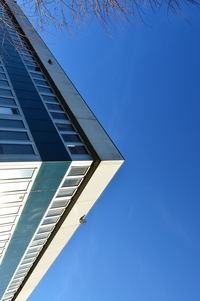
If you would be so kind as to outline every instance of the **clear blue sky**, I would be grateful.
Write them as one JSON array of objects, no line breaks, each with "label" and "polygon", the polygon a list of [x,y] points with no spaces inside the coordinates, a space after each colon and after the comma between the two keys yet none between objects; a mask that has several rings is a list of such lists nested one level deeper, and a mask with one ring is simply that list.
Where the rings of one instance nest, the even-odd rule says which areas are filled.
[{"label": "clear blue sky", "polygon": [[97,24],[83,25],[74,37],[64,34],[55,33],[50,28],[51,34],[41,34],[60,63],[125,157],[126,163],[103,194],[89,215],[87,224],[81,226],[29,299],[29,301],[111,301],[200,301],[200,244],[199,237],[200,221],[199,217],[200,207],[200,141],[199,137],[200,127],[200,9],[187,7],[183,16],[168,17],[161,11],[156,17],[149,11],[145,18],[148,25],[137,24],[133,25],[127,24],[112,30],[110,35]]}]

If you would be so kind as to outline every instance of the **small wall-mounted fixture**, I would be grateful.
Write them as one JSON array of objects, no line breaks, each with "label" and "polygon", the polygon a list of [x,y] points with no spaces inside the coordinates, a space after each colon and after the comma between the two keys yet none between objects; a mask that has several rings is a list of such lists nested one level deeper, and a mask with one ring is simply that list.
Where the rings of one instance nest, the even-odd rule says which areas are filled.
[{"label": "small wall-mounted fixture", "polygon": [[53,63],[51,59],[49,59],[48,62],[49,64],[53,64]]},{"label": "small wall-mounted fixture", "polygon": [[86,216],[85,215],[81,217],[79,221],[81,225],[82,224],[86,224],[87,223]]}]

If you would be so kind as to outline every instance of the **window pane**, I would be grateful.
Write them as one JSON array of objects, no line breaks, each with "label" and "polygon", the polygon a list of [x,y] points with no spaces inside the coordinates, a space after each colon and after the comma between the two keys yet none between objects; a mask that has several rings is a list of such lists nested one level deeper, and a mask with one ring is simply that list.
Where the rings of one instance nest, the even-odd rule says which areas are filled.
[{"label": "window pane", "polygon": [[65,113],[61,113],[51,112],[52,117],[55,119],[57,119],[68,120],[68,119]]},{"label": "window pane", "polygon": [[0,242],[0,246],[1,248],[5,247],[6,243],[7,242]]},{"label": "window pane", "polygon": [[24,128],[24,125],[22,121],[18,120],[4,119],[0,119],[0,127],[4,127],[7,128],[5,127],[14,128]]},{"label": "window pane", "polygon": [[55,227],[53,226],[44,226],[46,227],[42,227],[38,230],[37,234],[38,232],[38,234],[52,231],[52,229]]},{"label": "window pane", "polygon": [[49,88],[42,87],[38,86],[38,90],[42,93],[48,93],[53,94],[53,91]]},{"label": "window pane", "polygon": [[0,192],[4,192],[15,191],[27,190],[29,183],[30,182],[13,182],[11,183],[1,183],[0,186]]},{"label": "window pane", "polygon": [[52,224],[57,222],[59,218],[60,217],[54,217],[50,218],[45,218],[42,224],[43,225]]},{"label": "window pane", "polygon": [[46,243],[46,239],[41,239],[43,240],[38,240],[34,241],[31,243],[31,247],[35,246],[44,245]]},{"label": "window pane", "polygon": [[5,232],[11,231],[12,227],[12,225],[6,225],[4,226],[0,226],[0,233]]},{"label": "window pane", "polygon": [[81,142],[81,140],[78,135],[74,134],[62,134],[62,136],[65,142]]},{"label": "window pane", "polygon": [[38,247],[30,248],[27,252],[27,254],[38,252],[42,249],[42,246],[40,246]]},{"label": "window pane", "polygon": [[55,208],[64,207],[67,205],[69,205],[67,204],[71,201],[69,200],[61,200],[59,201],[54,201],[51,207],[51,208]]},{"label": "window pane", "polygon": [[0,204],[3,203],[8,203],[17,202],[21,202],[23,200],[24,196],[24,194],[13,194],[11,195],[4,195],[2,196],[1,194],[0,199]]},{"label": "window pane", "polygon": [[56,97],[52,96],[42,95],[43,100],[46,101],[57,103],[58,103],[58,101]]},{"label": "window pane", "polygon": [[24,257],[25,260],[28,259],[32,258],[36,258],[38,254],[38,253],[34,254],[29,254]]},{"label": "window pane", "polygon": [[50,217],[59,215],[63,215],[61,214],[63,213],[65,209],[63,208],[59,208],[57,209],[49,210],[49,211],[46,217]]},{"label": "window pane", "polygon": [[0,73],[0,79],[6,79],[6,77],[5,73]]},{"label": "window pane", "polygon": [[70,124],[56,124],[57,128],[61,131],[74,131],[74,129],[72,125]]},{"label": "window pane", "polygon": [[31,169],[1,169],[0,172],[0,180],[7,179],[16,179],[31,178],[33,174],[34,170],[33,168]]},{"label": "window pane", "polygon": [[88,154],[88,153],[85,147],[83,146],[75,146],[67,145],[72,155],[73,154]]},{"label": "window pane", "polygon": [[0,97],[0,105],[16,105],[14,99],[10,98],[8,98]]},{"label": "window pane", "polygon": [[70,189],[66,189],[60,190],[56,197],[62,197],[73,196],[71,195],[75,192],[76,188],[68,188]]},{"label": "window pane", "polygon": [[31,258],[27,259],[25,261],[25,258],[22,262],[22,264],[29,263],[33,262],[35,259],[36,258]]},{"label": "window pane", "polygon": [[45,78],[42,74],[38,73],[35,73],[31,72],[31,76],[36,79],[45,79]]},{"label": "window pane", "polygon": [[20,207],[8,207],[6,208],[0,208],[0,215],[9,214],[14,214],[18,213]]},{"label": "window pane", "polygon": [[27,66],[28,70],[35,71],[40,71],[40,68],[39,67],[29,66],[30,65]]},{"label": "window pane", "polygon": [[13,223],[14,223],[14,222],[16,218],[15,216],[10,216],[12,217],[0,217],[0,224]]},{"label": "window pane", "polygon": [[63,111],[63,110],[61,106],[56,104],[47,104],[47,107],[51,110],[55,110],[64,112]]},{"label": "window pane", "polygon": [[78,184],[81,182],[82,178],[76,178],[72,179],[66,179],[63,184],[62,187],[67,187],[80,185]]},{"label": "window pane", "polygon": [[34,240],[38,240],[47,238],[48,237],[50,233],[40,233],[42,234],[37,234],[34,238]]},{"label": "window pane", "polygon": [[3,140],[29,140],[27,133],[23,132],[7,131],[1,131],[0,129],[0,139]]},{"label": "window pane", "polygon": [[8,144],[0,144],[0,154],[34,154],[34,153],[33,149],[31,145],[24,145]]},{"label": "window pane", "polygon": [[0,86],[7,87],[9,87],[8,81],[4,80],[0,80]]},{"label": "window pane", "polygon": [[11,234],[6,234],[4,235],[0,235],[0,241],[4,241],[9,239],[10,235]]},{"label": "window pane", "polygon": [[4,107],[0,107],[0,114],[9,114],[14,115],[15,114],[19,114],[18,110],[14,108]]},{"label": "window pane", "polygon": [[49,87],[49,86],[48,82],[44,80],[34,79],[34,82],[39,85],[43,85]]},{"label": "window pane", "polygon": [[5,96],[13,96],[11,90],[5,89],[0,89],[0,95]]},{"label": "window pane", "polygon": [[4,72],[4,71],[3,67],[0,67],[0,72]]},{"label": "window pane", "polygon": [[88,166],[77,167],[73,166],[72,168],[71,166],[71,169],[68,175],[70,176],[85,175],[86,171],[88,170]]}]

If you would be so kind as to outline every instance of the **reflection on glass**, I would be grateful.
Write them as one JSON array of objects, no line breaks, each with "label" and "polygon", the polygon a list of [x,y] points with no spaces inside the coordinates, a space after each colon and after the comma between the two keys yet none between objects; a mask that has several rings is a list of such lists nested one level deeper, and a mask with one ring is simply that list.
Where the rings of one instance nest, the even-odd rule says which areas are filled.
[{"label": "reflection on glass", "polygon": [[53,224],[57,222],[59,218],[60,217],[54,217],[50,218],[45,218],[42,224],[43,225]]},{"label": "reflection on glass", "polygon": [[27,190],[29,183],[30,182],[13,182],[11,183],[1,183],[0,186],[0,192],[4,192],[15,191]]},{"label": "reflection on glass", "polygon": [[0,233],[5,232],[11,231],[12,227],[12,225],[6,225],[4,226],[0,226]]},{"label": "reflection on glass", "polygon": [[65,209],[63,208],[57,208],[59,209],[55,209],[49,210],[49,211],[46,217],[50,217],[59,215],[63,215],[61,214],[63,213]]},{"label": "reflection on glass", "polygon": [[57,201],[59,200],[55,201],[54,201],[51,206],[51,208],[55,208],[64,207],[67,205],[69,205],[67,204],[71,201],[69,200],[63,200]]},{"label": "reflection on glass", "polygon": [[33,174],[34,170],[33,168],[29,169],[1,169],[0,172],[0,180],[7,179],[16,179],[31,178]]},{"label": "reflection on glass", "polygon": [[38,231],[38,234],[52,231],[52,230],[54,227],[54,225],[50,226],[41,227]]},{"label": "reflection on glass", "polygon": [[14,108],[4,107],[0,107],[0,114],[11,114],[11,115],[15,114],[19,114],[18,110]]},{"label": "reflection on glass", "polygon": [[13,194],[9,195],[0,195],[0,204],[3,203],[8,203],[17,202],[21,202],[23,199],[24,198],[24,194]]},{"label": "reflection on glass", "polygon": [[77,178],[69,179],[71,178],[67,179],[66,179],[63,184],[62,187],[63,187],[78,186],[82,179],[83,178]]},{"label": "reflection on glass", "polygon": [[68,188],[60,190],[56,197],[59,197],[57,198],[61,197],[65,197],[72,196],[76,189],[77,188]]},{"label": "reflection on glass", "polygon": [[8,217],[0,217],[0,224],[14,223],[16,217],[15,216],[12,216]]},{"label": "reflection on glass", "polygon": [[85,175],[86,171],[88,170],[88,166],[77,167],[73,166],[72,168],[71,166],[71,169],[68,175],[70,176]]}]

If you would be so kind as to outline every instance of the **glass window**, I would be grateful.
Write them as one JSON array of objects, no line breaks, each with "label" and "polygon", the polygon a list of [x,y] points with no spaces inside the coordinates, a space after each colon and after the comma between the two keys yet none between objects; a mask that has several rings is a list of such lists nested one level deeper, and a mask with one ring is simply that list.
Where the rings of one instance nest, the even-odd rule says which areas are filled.
[{"label": "glass window", "polygon": [[83,178],[75,178],[71,179],[66,179],[63,184],[62,187],[63,187],[78,186],[82,179]]},{"label": "glass window", "polygon": [[42,95],[43,100],[46,101],[51,102],[58,103],[58,101],[56,97],[54,96],[52,96]]},{"label": "glass window", "polygon": [[81,140],[77,134],[62,134],[62,136],[65,142],[81,142]]},{"label": "glass window", "polygon": [[53,110],[62,111],[63,113],[63,110],[61,106],[56,104],[51,104],[47,103],[47,105],[48,109]]},{"label": "glass window", "polygon": [[59,209],[55,209],[49,210],[47,215],[46,216],[46,217],[50,217],[55,216],[62,215],[62,213],[63,213],[65,209],[63,208],[57,208]]},{"label": "glass window", "polygon": [[0,97],[0,105],[16,105],[15,101],[13,100],[15,99],[10,98]]},{"label": "glass window", "polygon": [[80,166],[82,167],[76,166],[72,166],[70,171],[68,175],[71,176],[85,175],[87,170],[88,170],[88,166]]},{"label": "glass window", "polygon": [[47,88],[38,86],[38,88],[39,92],[43,93],[47,93],[50,94],[48,93],[52,94],[54,92],[49,88]]},{"label": "glass window", "polygon": [[11,231],[12,227],[12,225],[6,225],[4,226],[0,226],[0,233],[5,232]]},{"label": "glass window", "polygon": [[42,234],[37,234],[34,238],[34,240],[38,240],[45,239],[49,236],[50,233],[40,233]]},{"label": "glass window", "polygon": [[77,146],[67,145],[72,155],[73,154],[88,154],[88,153],[85,147],[83,146]]},{"label": "glass window", "polygon": [[5,235],[0,235],[0,241],[4,241],[9,239],[10,235],[11,234],[3,234]]},{"label": "glass window", "polygon": [[7,242],[0,242],[0,248],[1,248],[5,247],[6,243]]},{"label": "glass window", "polygon": [[8,81],[6,80],[0,80],[0,86],[7,87],[9,87]]},{"label": "glass window", "polygon": [[9,217],[0,217],[0,224],[14,223],[14,222],[16,218],[15,216],[11,216]]},{"label": "glass window", "polygon": [[30,168],[32,169],[0,169],[0,180],[9,179],[16,179],[31,178],[33,174],[34,170],[34,168]]},{"label": "glass window", "polygon": [[27,65],[28,70],[33,71],[40,71],[40,68],[38,67],[28,65],[28,67]]},{"label": "glass window", "polygon": [[67,188],[69,189],[64,189],[60,190],[56,197],[65,197],[72,196],[76,189],[77,188]]},{"label": "glass window", "polygon": [[51,208],[56,208],[63,207],[67,206],[70,201],[71,200],[59,200],[61,201],[56,200],[58,201],[54,201],[51,206]]},{"label": "glass window", "polygon": [[28,249],[27,254],[38,252],[42,249],[42,246],[38,246],[40,247],[29,248],[29,251]]},{"label": "glass window", "polygon": [[22,265],[21,263],[19,269],[26,269],[24,268],[30,269],[30,268],[32,264],[33,263],[29,263],[27,264]]},{"label": "glass window", "polygon": [[29,60],[25,60],[24,58],[25,65],[26,64],[29,66],[27,67],[32,66],[33,66],[37,67],[37,63],[33,61]]},{"label": "glass window", "polygon": [[36,254],[28,254],[23,258],[26,259],[33,258],[37,257],[38,253],[34,253]]},{"label": "glass window", "polygon": [[18,120],[4,119],[0,119],[0,127],[3,128],[3,127],[6,128],[24,128],[24,125],[22,121]]},{"label": "glass window", "polygon": [[4,192],[15,191],[27,190],[29,183],[30,182],[12,182],[10,183],[1,183],[0,186],[0,192]]},{"label": "glass window", "polygon": [[42,85],[48,87],[49,87],[49,86],[48,82],[44,80],[34,79],[35,84]]},{"label": "glass window", "polygon": [[34,154],[34,153],[33,149],[31,145],[25,145],[9,144],[0,144],[0,154]]},{"label": "glass window", "polygon": [[0,67],[0,72],[4,72],[4,71],[3,67]]},{"label": "glass window", "polygon": [[6,79],[6,77],[5,73],[0,73],[0,79]]},{"label": "glass window", "polygon": [[9,131],[1,131],[0,129],[0,140],[29,140],[27,133],[23,132]]},{"label": "glass window", "polygon": [[0,208],[0,215],[17,214],[18,212],[20,207],[16,206],[18,207],[10,207],[4,208]]},{"label": "glass window", "polygon": [[35,79],[45,79],[45,77],[40,73],[35,73],[31,72],[31,76]]},{"label": "glass window", "polygon": [[58,130],[63,131],[74,131],[74,129],[72,125],[70,124],[56,124],[56,125],[58,129]]},{"label": "glass window", "polygon": [[11,91],[12,90],[5,89],[1,89],[0,87],[0,95],[5,96],[13,96],[13,95]]},{"label": "glass window", "polygon": [[55,119],[69,120],[68,119],[68,118],[65,113],[61,113],[51,112],[52,117]]},{"label": "glass window", "polygon": [[41,239],[43,240],[37,240],[32,242],[30,246],[31,247],[42,245],[42,246],[46,243],[46,239]]},{"label": "glass window", "polygon": [[24,259],[21,264],[30,263],[34,261],[36,259],[34,258],[30,258],[28,259]]},{"label": "glass window", "polygon": [[47,232],[51,232],[54,227],[54,225],[50,226],[46,226],[39,228],[38,233],[37,231],[38,234]]},{"label": "glass window", "polygon": [[24,194],[12,194],[10,195],[1,195],[0,198],[0,204],[3,203],[8,203],[17,202],[21,202],[23,200],[24,196]]},{"label": "glass window", "polygon": [[50,218],[45,218],[42,224],[43,225],[53,224],[57,222],[59,219],[59,217],[54,217]]},{"label": "glass window", "polygon": [[0,114],[7,114],[14,115],[19,114],[19,113],[18,109],[6,107],[0,107]]}]

